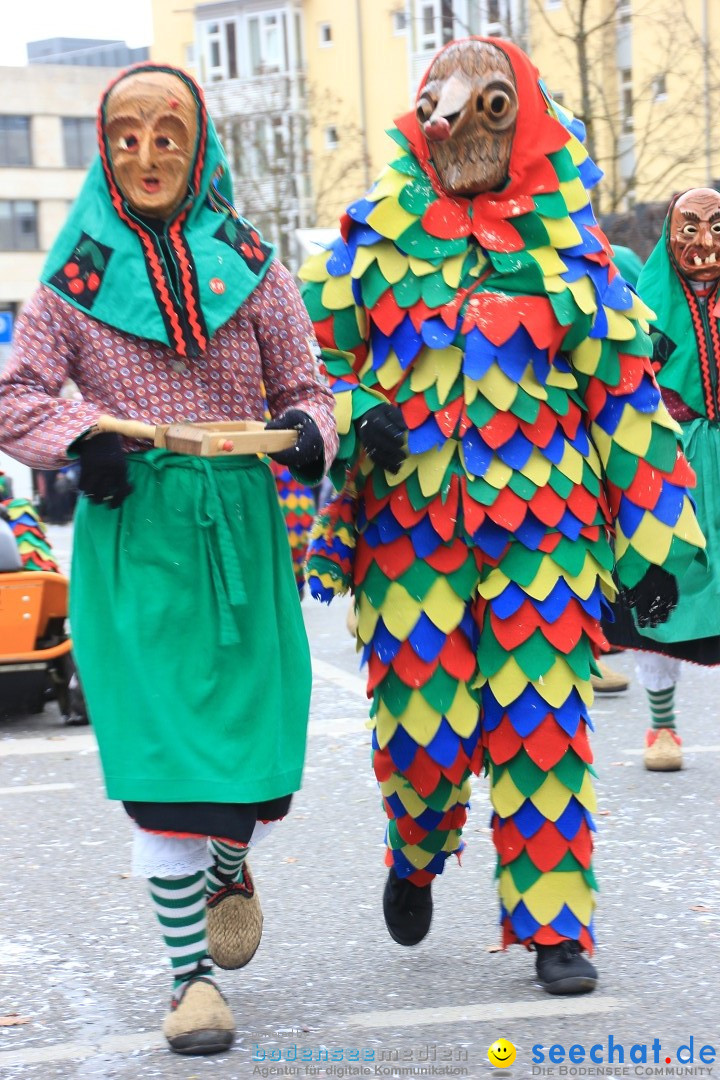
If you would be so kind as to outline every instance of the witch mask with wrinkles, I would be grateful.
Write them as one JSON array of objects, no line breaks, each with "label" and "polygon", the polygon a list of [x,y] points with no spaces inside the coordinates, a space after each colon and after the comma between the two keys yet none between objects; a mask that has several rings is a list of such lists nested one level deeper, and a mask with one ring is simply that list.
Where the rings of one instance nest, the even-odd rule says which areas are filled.
[{"label": "witch mask with wrinkles", "polygon": [[139,72],[121,80],[111,91],[107,101],[105,124],[111,164],[118,186],[131,209],[148,217],[165,220],[170,218],[184,201],[188,191],[188,183],[195,153],[198,129],[197,104],[188,86],[178,77],[168,72],[153,70]]},{"label": "witch mask with wrinkles", "polygon": [[710,282],[720,278],[720,192],[707,188],[696,188],[686,192],[677,199],[672,208],[669,231],[670,248],[675,262],[682,275],[691,281]]}]

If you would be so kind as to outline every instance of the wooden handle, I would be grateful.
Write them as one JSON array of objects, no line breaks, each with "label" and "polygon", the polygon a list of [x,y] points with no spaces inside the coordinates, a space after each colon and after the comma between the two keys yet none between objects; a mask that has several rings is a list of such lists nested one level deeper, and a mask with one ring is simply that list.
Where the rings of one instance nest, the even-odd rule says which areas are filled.
[{"label": "wooden handle", "polygon": [[157,431],[156,426],[139,421],[115,418],[107,415],[102,415],[97,422],[97,426],[100,431],[116,433],[125,437],[155,442]]}]

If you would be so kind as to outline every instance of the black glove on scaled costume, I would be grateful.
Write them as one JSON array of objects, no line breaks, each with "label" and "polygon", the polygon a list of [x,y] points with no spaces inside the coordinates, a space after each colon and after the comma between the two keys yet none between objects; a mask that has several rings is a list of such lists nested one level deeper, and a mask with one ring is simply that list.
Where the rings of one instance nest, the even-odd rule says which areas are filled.
[{"label": "black glove on scaled costume", "polygon": [[120,436],[113,433],[101,433],[78,443],[80,466],[79,489],[95,504],[105,504],[114,509],[119,507],[132,490],[128,480],[127,463]]},{"label": "black glove on scaled costume", "polygon": [[678,602],[678,589],[675,577],[659,566],[651,565],[636,586],[622,591],[622,598],[626,606],[635,609],[637,622],[640,627],[655,627],[667,621]]},{"label": "black glove on scaled costume", "polygon": [[408,453],[404,445],[407,427],[399,407],[388,403],[380,403],[354,422],[356,433],[371,460],[382,468],[392,473],[398,472]]}]

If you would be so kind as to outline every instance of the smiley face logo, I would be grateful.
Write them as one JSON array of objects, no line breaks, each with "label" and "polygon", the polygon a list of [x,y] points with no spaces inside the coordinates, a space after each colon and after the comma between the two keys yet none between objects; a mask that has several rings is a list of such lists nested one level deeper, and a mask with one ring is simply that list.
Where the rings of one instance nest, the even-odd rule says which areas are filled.
[{"label": "smiley face logo", "polygon": [[511,1066],[515,1060],[516,1056],[516,1049],[513,1044],[506,1039],[500,1038],[491,1045],[488,1050],[488,1059],[493,1066],[500,1068],[505,1068]]}]

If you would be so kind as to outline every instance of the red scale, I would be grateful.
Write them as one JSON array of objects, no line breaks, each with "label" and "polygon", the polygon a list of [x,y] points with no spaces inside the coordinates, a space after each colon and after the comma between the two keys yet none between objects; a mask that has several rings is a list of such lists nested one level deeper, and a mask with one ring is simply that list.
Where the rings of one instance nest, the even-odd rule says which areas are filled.
[{"label": "red scale", "polygon": [[392,289],[388,286],[387,290],[374,305],[369,313],[372,320],[378,327],[385,337],[390,337],[404,319],[406,312],[398,307]]},{"label": "red scale", "polygon": [[450,438],[455,433],[463,408],[464,401],[462,397],[458,397],[454,402],[448,403],[440,409],[435,412],[434,416],[436,422],[442,433],[446,438]]},{"label": "red scale", "polygon": [[519,753],[523,746],[523,739],[515,730],[508,716],[506,714],[499,725],[492,731],[483,733],[483,741],[489,752],[491,760],[497,765],[501,765],[511,760]]},{"label": "red scale", "polygon": [[428,509],[431,522],[435,531],[444,541],[449,542],[456,533],[460,490],[458,477],[454,474],[447,492],[444,496],[440,494],[429,504]]},{"label": "red scale", "polygon": [[543,873],[553,870],[570,849],[570,845],[552,822],[546,821],[534,836],[526,840],[526,850],[533,864]]},{"label": "red scale", "polygon": [[566,510],[566,501],[559,496],[550,486],[546,486],[539,489],[531,499],[529,505],[536,517],[544,524],[552,528],[560,522]]},{"label": "red scale", "polygon": [[636,475],[627,491],[627,497],[634,503],[646,510],[651,510],[655,507],[661,493],[664,478],[662,473],[655,469],[646,462],[639,459]]},{"label": "red scale", "polygon": [[[548,713],[540,724],[530,735],[525,737],[523,744],[526,752],[533,762],[541,769],[548,770],[557,764],[567,751],[570,744],[570,738],[553,717],[552,713]],[[585,724],[581,720],[580,727]]]},{"label": "red scale", "polygon": [[511,414],[498,412],[490,421],[483,426],[480,432],[485,443],[494,450],[509,441],[518,429],[518,419]]},{"label": "red scale", "polygon": [[519,497],[509,488],[504,488],[498,494],[492,505],[487,511],[488,515],[496,524],[513,532],[522,524],[527,513],[528,506],[527,502]]},{"label": "red scale", "polygon": [[519,857],[525,849],[526,841],[511,818],[507,819],[501,824],[499,818],[496,813],[493,817],[493,832],[494,842],[499,855],[501,865],[507,865]]},{"label": "red scale", "polygon": [[440,664],[440,656],[436,657],[433,661],[425,662],[415,653],[409,641],[404,641],[392,663],[392,669],[405,685],[418,689],[426,685]]},{"label": "red scale", "polygon": [[468,682],[474,678],[477,668],[477,662],[476,657],[464,632],[458,628],[449,634],[439,656],[439,661],[444,671],[459,681]]},{"label": "red scale", "polygon": [[542,448],[546,447],[554,435],[558,424],[557,417],[545,403],[541,403],[537,418],[534,422],[519,420],[520,429],[527,439],[535,446]]}]

